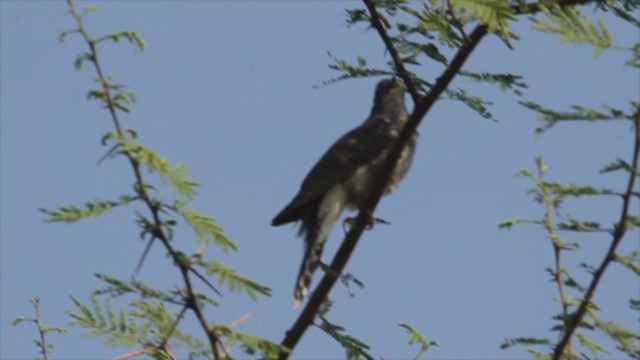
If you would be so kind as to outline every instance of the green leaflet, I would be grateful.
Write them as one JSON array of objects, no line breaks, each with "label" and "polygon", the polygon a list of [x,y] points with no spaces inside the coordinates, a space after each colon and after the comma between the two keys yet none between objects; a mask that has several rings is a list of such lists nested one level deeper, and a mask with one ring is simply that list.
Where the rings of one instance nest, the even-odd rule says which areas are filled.
[{"label": "green leaflet", "polygon": [[194,208],[185,208],[174,206],[174,210],[183,217],[185,221],[194,231],[198,240],[204,243],[208,243],[212,241],[226,252],[231,251],[238,251],[237,245],[226,236],[221,228],[211,216],[205,214]]},{"label": "green leaflet", "polygon": [[123,195],[119,201],[109,200],[94,199],[85,203],[84,206],[58,206],[53,209],[40,208],[39,210],[46,215],[45,221],[50,222],[61,222],[72,223],[82,219],[96,217],[121,205],[128,205],[132,198],[131,196]]},{"label": "green leaflet", "polygon": [[439,346],[438,341],[429,341],[419,332],[411,325],[405,322],[402,322],[397,325],[407,330],[406,331],[409,337],[408,341],[409,345],[418,344],[420,345],[420,349],[418,353],[414,359],[420,359],[427,351],[431,346]]},{"label": "green leaflet", "polygon": [[540,5],[541,9],[550,21],[546,22],[535,19],[533,19],[533,28],[547,32],[555,33],[560,35],[560,41],[564,43],[584,43],[592,45],[594,49],[594,55],[598,55],[604,50],[612,46],[612,40],[611,35],[606,24],[601,20],[596,23],[582,17],[574,7],[566,6],[560,6],[554,3],[547,5]]},{"label": "green leaflet", "polygon": [[222,263],[215,261],[205,261],[201,259],[196,264],[203,268],[204,268],[209,275],[213,275],[217,277],[218,284],[225,285],[233,292],[243,292],[250,296],[254,300],[256,300],[258,295],[271,296],[271,290],[269,287],[262,285],[251,279],[239,274],[233,269],[222,264]]}]

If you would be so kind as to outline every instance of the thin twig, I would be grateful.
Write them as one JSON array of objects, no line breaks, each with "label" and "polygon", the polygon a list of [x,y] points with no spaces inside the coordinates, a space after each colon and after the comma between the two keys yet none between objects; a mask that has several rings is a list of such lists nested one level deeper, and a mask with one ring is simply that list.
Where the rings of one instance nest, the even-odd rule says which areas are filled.
[{"label": "thin twig", "polygon": [[110,360],[124,360],[135,357],[141,355],[153,352],[158,350],[162,350],[166,354],[172,359],[175,359],[175,356],[171,352],[166,343],[163,343],[158,346],[149,346],[139,349],[134,350],[120,355],[110,358]]},{"label": "thin twig", "polygon": [[424,347],[421,347],[421,348],[418,352],[414,358],[414,360],[421,360],[424,355],[428,349]]},{"label": "thin twig", "polygon": [[122,144],[115,144],[112,148],[105,153],[96,163],[97,166],[99,164],[114,153],[121,145]]},{"label": "thin twig", "polygon": [[[545,172],[541,163],[538,163],[538,183],[543,199],[545,210],[543,225],[546,230],[553,247],[554,253],[554,268],[555,266],[554,276],[560,299],[563,317],[563,323],[566,327],[569,320],[569,305],[563,280],[563,270],[561,258],[563,247],[555,233],[552,216],[553,216],[554,199],[549,193],[544,183]],[[568,341],[567,348],[570,355],[573,351],[571,341]]]},{"label": "thin twig", "polygon": [[195,269],[193,267],[189,267],[189,271],[190,271],[195,275],[202,281],[213,291],[217,294],[217,295],[222,296],[221,292],[215,288],[211,282],[205,277],[201,274]]},{"label": "thin twig", "polygon": [[211,328],[198,303],[189,274],[189,269],[183,265],[180,265],[180,269],[186,286],[187,294],[187,303],[196,316],[202,327],[206,333],[212,348],[214,359],[221,359],[217,345],[220,341],[215,333],[214,329]]},{"label": "thin twig", "polygon": [[229,324],[228,327],[232,329],[236,327],[253,316],[254,314],[254,312],[252,311],[248,311],[250,312],[247,312],[240,317]]},{"label": "thin twig", "polygon": [[150,352],[155,351],[157,348],[154,346],[148,346],[150,347],[146,347],[139,349],[134,350],[111,358],[110,360],[124,360],[140,355]]},{"label": "thin twig", "polygon": [[135,269],[133,276],[135,279],[135,277],[139,272],[148,254],[155,239],[155,237],[152,237],[147,243],[139,260]]},{"label": "thin twig", "polygon": [[161,344],[160,349],[161,350],[167,355],[169,356],[171,360],[176,360],[176,358],[172,351],[171,350],[168,343],[166,342],[165,342]]},{"label": "thin twig", "polygon": [[363,0],[363,1],[369,12],[370,16],[371,24],[377,31],[392,59],[399,77],[403,80],[412,99],[415,105],[416,104],[421,101],[421,97],[415,85],[410,73],[406,68],[399,52],[396,48],[387,31],[374,4],[374,0]]},{"label": "thin twig", "polygon": [[35,309],[35,320],[38,330],[40,338],[40,346],[42,350],[43,359],[48,360],[48,354],[46,341],[45,336],[44,326],[42,323],[40,316],[40,302],[38,298],[37,298],[32,301]]},{"label": "thin twig", "polygon": [[[220,355],[217,350],[217,345],[218,341],[217,336],[209,326],[208,322],[201,309],[196,297],[189,274],[189,265],[181,263],[181,256],[172,246],[167,236],[162,229],[162,222],[160,218],[160,205],[152,200],[147,192],[143,178],[139,161],[129,152],[125,150],[124,154],[128,159],[134,173],[136,181],[136,189],[140,198],[149,210],[152,216],[154,230],[150,242],[156,238],[160,240],[180,270],[186,289],[186,304],[193,311],[201,326],[206,332],[213,354],[215,360],[220,359]],[[76,12],[72,0],[66,0],[70,7],[70,13],[75,19],[78,25],[77,33],[78,31],[88,44],[91,62],[93,63],[104,92],[104,100],[111,115],[112,120],[118,136],[122,137],[126,137],[119,118],[115,102],[111,94],[111,90],[118,85],[113,85],[107,80],[98,57],[98,53],[96,45],[98,40],[89,35],[84,25],[82,16]]]},{"label": "thin twig", "polygon": [[206,242],[203,242],[199,243],[196,249],[191,257],[192,257],[192,259],[199,257],[201,257],[203,253],[207,246],[207,244]]},{"label": "thin twig", "polygon": [[[249,311],[244,314],[240,317],[229,324],[227,326],[231,329],[235,328],[243,322],[250,318],[254,313],[253,311]],[[228,354],[231,350],[232,344],[231,339],[228,339],[227,344],[224,346],[225,354],[229,355]]]},{"label": "thin twig", "polygon": [[176,329],[179,322],[183,317],[186,312],[187,308],[188,309],[186,305],[185,305],[177,316],[168,332],[165,335],[163,339],[158,347],[161,348],[165,346],[169,343],[168,342],[169,338],[173,335],[173,333]]},{"label": "thin twig", "polygon": [[615,261],[617,248],[621,242],[628,228],[627,223],[632,196],[639,168],[640,156],[640,113],[637,113],[634,121],[635,132],[634,149],[632,155],[632,170],[630,173],[626,192],[623,198],[622,208],[619,221],[615,226],[611,243],[607,252],[600,265],[593,274],[593,277],[584,297],[575,313],[571,315],[570,320],[563,336],[554,349],[552,360],[560,360],[563,356],[566,349],[575,331],[582,321],[586,314],[587,309],[590,305],[596,290],[605,271],[611,262]]},{"label": "thin twig", "polygon": [[456,15],[450,0],[446,0],[447,5],[449,14],[450,14],[453,24],[455,25],[465,41],[466,42],[470,41],[469,40],[468,36],[464,30],[464,28],[462,22],[458,19],[457,15]]}]

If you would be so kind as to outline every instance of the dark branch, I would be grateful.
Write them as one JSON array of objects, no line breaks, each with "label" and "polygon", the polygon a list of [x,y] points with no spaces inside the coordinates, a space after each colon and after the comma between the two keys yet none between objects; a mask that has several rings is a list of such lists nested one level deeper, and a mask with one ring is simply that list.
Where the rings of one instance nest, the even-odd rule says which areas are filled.
[{"label": "dark branch", "polygon": [[403,79],[409,93],[415,105],[419,102],[421,97],[414,83],[409,71],[405,67],[401,56],[399,52],[395,47],[391,38],[387,32],[383,23],[372,0],[363,0],[364,3],[368,10],[370,15],[371,25],[376,29],[382,40],[387,50],[391,56],[396,69],[398,76]]},{"label": "dark branch", "polygon": [[638,172],[640,159],[640,112],[635,115],[635,133],[634,148],[632,156],[632,166],[634,171],[630,172],[626,193],[623,197],[622,209],[619,222],[615,226],[613,233],[612,241],[606,254],[600,265],[594,273],[590,284],[580,305],[576,311],[571,317],[566,330],[561,339],[555,347],[552,360],[560,360],[575,331],[582,321],[586,314],[588,307],[591,303],[592,299],[606,269],[615,259],[616,250],[623,238],[628,228],[627,224],[629,209]]},{"label": "dark branch", "polygon": [[[289,349],[293,349],[312,322],[322,303],[337,280],[337,274],[341,274],[368,222],[379,202],[402,151],[414,135],[419,124],[459,71],[471,53],[487,32],[487,27],[479,24],[469,36],[469,41],[460,48],[449,66],[439,78],[425,97],[419,97],[406,125],[392,149],[373,185],[372,192],[364,208],[360,210],[355,226],[350,230],[336,254],[331,264],[332,271],[326,273],[313,293],[307,304],[292,327],[286,333],[281,345]],[[379,32],[385,43],[393,47],[388,38],[384,38],[385,31],[374,5],[371,0],[363,0],[370,12],[373,25]],[[398,53],[395,52],[396,67],[399,73],[405,71]],[[280,353],[280,360],[287,359],[291,353]],[[412,79],[403,77],[409,89]],[[403,74],[408,77],[408,73]]]},{"label": "dark branch", "polygon": [[[419,124],[460,70],[473,50],[487,33],[488,29],[484,24],[478,24],[468,37],[468,41],[460,47],[449,66],[439,78],[426,96],[420,96],[409,72],[405,67],[400,54],[395,47],[382,22],[374,4],[374,0],[362,0],[369,11],[372,26],[376,29],[390,54],[394,63],[398,76],[402,78],[415,104],[413,111],[405,127],[391,150],[387,159],[373,185],[372,193],[365,206],[358,214],[356,224],[349,232],[338,250],[331,264],[332,271],[326,273],[313,293],[302,312],[290,329],[286,333],[281,345],[289,349],[294,349],[306,330],[312,323],[318,310],[337,280],[337,275],[342,273],[363,232],[368,220],[375,209],[384,191],[402,151],[414,135]],[[514,8],[517,14],[533,13],[540,11],[539,3],[533,3]],[[559,5],[577,5],[591,2],[594,0],[558,0]],[[283,360],[288,359],[290,353],[282,352],[279,358]]]}]

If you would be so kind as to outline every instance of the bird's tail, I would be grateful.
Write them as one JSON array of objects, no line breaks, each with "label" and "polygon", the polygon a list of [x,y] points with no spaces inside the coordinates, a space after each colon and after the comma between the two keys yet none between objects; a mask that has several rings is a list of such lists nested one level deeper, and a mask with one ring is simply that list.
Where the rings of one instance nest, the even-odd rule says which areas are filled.
[{"label": "bird's tail", "polygon": [[340,197],[336,198],[334,193],[333,197],[318,199],[316,203],[309,205],[299,219],[302,221],[299,233],[305,240],[305,254],[298,275],[294,295],[294,307],[298,307],[309,292],[309,287],[313,275],[319,264],[325,243],[332,229],[339,217],[344,207],[344,201]]},{"label": "bird's tail", "polygon": [[294,300],[293,304],[294,308],[299,307],[303,300],[309,293],[309,287],[314,273],[320,261],[322,253],[327,236],[325,219],[326,218],[321,210],[322,200],[319,200],[307,207],[301,217],[301,224],[298,235],[304,238],[305,246],[305,251],[297,278],[294,293]]},{"label": "bird's tail", "polygon": [[319,264],[326,238],[321,241],[317,241],[309,246],[307,248],[297,277],[295,290],[294,293],[294,300],[293,305],[295,308],[299,307],[303,300],[307,295],[309,291],[308,289],[313,275]]}]

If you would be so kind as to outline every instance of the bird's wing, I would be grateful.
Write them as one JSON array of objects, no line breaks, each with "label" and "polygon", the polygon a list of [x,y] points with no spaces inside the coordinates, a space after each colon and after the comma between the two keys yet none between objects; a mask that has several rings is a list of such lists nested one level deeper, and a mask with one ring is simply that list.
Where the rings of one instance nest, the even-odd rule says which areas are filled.
[{"label": "bird's wing", "polygon": [[310,171],[302,183],[300,191],[296,196],[272,221],[272,225],[281,225],[298,219],[298,214],[308,203],[316,200],[323,195],[334,185],[346,179],[360,167],[373,161],[385,150],[396,136],[391,125],[391,120],[383,117],[378,117],[369,119],[343,136],[330,147]]}]

